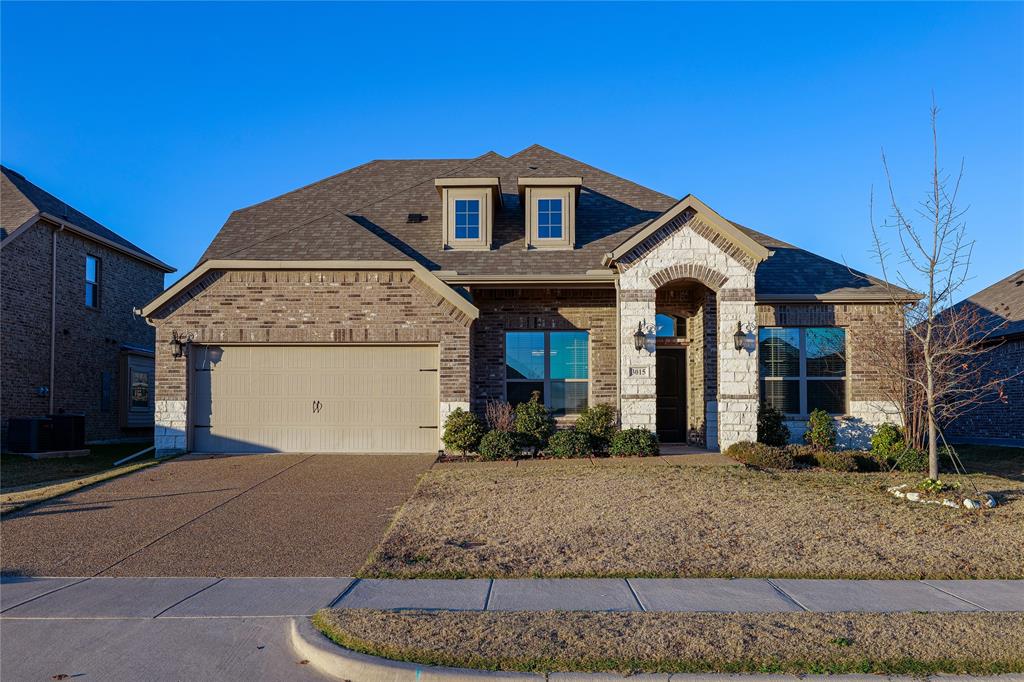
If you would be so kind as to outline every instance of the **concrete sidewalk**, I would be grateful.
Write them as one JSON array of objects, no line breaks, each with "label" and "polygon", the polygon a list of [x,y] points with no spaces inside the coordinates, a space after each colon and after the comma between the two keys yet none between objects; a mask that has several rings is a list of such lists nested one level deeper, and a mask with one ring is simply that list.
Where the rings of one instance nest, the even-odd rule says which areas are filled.
[{"label": "concrete sidewalk", "polygon": [[917,581],[744,579],[545,579],[399,580],[328,578],[46,578],[6,577],[0,579],[0,619],[88,619],[121,618],[150,619],[304,616],[326,606],[341,608],[519,611],[542,610],[722,612],[895,612],[1024,611],[1024,580]]}]

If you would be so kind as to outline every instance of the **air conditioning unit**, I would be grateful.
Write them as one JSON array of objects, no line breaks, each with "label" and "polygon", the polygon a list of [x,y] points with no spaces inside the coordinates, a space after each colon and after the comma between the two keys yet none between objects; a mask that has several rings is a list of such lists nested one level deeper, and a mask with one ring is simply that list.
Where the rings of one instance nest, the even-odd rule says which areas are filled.
[{"label": "air conditioning unit", "polygon": [[4,449],[13,452],[35,453],[53,450],[52,441],[53,422],[48,417],[23,417],[21,418],[9,418],[8,423],[7,441]]}]

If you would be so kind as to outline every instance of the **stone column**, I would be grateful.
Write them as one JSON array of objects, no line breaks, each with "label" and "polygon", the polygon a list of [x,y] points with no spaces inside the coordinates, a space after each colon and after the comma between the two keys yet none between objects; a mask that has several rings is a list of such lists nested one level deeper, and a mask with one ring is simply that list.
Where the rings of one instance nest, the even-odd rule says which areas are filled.
[{"label": "stone column", "polygon": [[656,363],[653,331],[648,336],[645,348],[638,352],[635,347],[634,336],[639,324],[645,324],[645,332],[654,328],[656,311],[654,287],[619,291],[620,341],[620,388],[622,428],[640,427],[652,431],[656,430]]},{"label": "stone column", "polygon": [[[758,362],[756,338],[756,314],[753,289],[731,288],[727,286],[718,292],[718,394],[717,447],[723,450],[733,443],[746,440],[757,441],[758,377]],[[743,349],[736,351],[734,338],[737,330],[737,323],[741,324],[747,336]],[[713,444],[709,442],[708,447],[712,448]]]}]

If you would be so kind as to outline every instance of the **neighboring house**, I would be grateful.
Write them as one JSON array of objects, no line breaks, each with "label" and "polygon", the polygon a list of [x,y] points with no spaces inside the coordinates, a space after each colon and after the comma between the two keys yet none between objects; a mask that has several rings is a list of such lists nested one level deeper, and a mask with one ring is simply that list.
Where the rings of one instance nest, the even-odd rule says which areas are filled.
[{"label": "neighboring house", "polygon": [[149,437],[153,423],[152,383],[154,331],[135,311],[162,291],[164,274],[175,270],[8,168],[3,167],[0,182],[0,321],[2,325],[2,389],[0,415],[5,437],[8,418],[64,414],[85,414],[85,438],[91,442]]},{"label": "neighboring house", "polygon": [[978,334],[984,336],[987,350],[982,357],[987,378],[1002,377],[1008,378],[1002,385],[1002,396],[994,393],[945,428],[945,435],[953,442],[1024,447],[1024,270],[1021,270],[957,304],[957,308],[966,308],[976,315]]},{"label": "neighboring house", "polygon": [[678,200],[536,145],[508,157],[491,152],[474,159],[377,160],[232,214],[192,271],[144,308],[157,330],[157,441],[160,451],[412,452],[437,450],[444,418],[458,406],[482,414],[488,400],[520,402],[536,391],[565,424],[587,404],[606,403],[619,408],[622,426],[656,429],[664,440],[716,447],[756,437],[756,412],[761,395],[790,415],[797,437],[810,410],[819,406],[841,417],[846,437],[863,436],[873,424],[895,417],[878,389],[878,374],[856,350],[866,327],[890,328],[901,343],[902,319],[878,280],[725,219],[693,196]]}]

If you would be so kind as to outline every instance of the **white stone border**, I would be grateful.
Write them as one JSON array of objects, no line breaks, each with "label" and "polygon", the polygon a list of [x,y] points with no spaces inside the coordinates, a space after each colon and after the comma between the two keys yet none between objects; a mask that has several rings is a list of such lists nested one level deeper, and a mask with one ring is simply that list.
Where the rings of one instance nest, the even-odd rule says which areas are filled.
[{"label": "white stone border", "polygon": [[934,499],[923,497],[921,493],[915,490],[909,491],[905,490],[910,484],[902,484],[887,488],[889,493],[899,498],[914,502],[940,505],[955,508],[963,508],[973,510],[984,508],[993,508],[998,504],[992,494],[981,494],[981,501],[965,497],[958,501],[952,498]]}]

